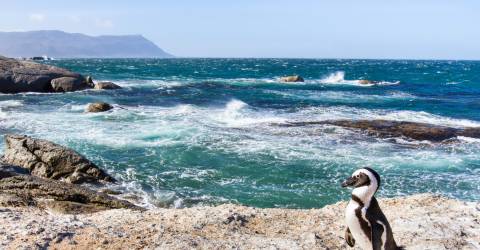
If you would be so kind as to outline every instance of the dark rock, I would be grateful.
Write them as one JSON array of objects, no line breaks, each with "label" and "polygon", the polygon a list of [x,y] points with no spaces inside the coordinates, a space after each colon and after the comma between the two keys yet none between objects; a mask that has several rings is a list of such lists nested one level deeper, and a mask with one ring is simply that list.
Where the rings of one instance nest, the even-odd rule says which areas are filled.
[{"label": "dark rock", "polygon": [[2,160],[5,163],[22,167],[28,169],[32,175],[58,180],[70,183],[87,183],[110,182],[114,182],[114,179],[83,156],[72,150],[46,140],[36,139],[27,136],[15,135],[5,135],[6,146],[5,153]]},{"label": "dark rock", "polygon": [[98,103],[92,103],[88,105],[86,112],[104,112],[113,109],[113,106],[109,105],[111,104],[100,102],[96,102]]},{"label": "dark rock", "polygon": [[281,126],[297,126],[320,125],[332,125],[354,129],[358,129],[364,131],[368,134],[384,138],[389,137],[405,137],[416,140],[426,140],[434,142],[439,142],[459,136],[463,136],[475,138],[480,138],[480,128],[456,128],[423,123],[400,121],[376,120],[328,120],[326,121],[300,122],[292,122],[284,124],[278,124]]},{"label": "dark rock", "polygon": [[95,84],[94,88],[97,89],[104,89],[108,90],[117,89],[121,89],[121,87],[112,82],[99,82]]},{"label": "dark rock", "polygon": [[29,172],[27,169],[16,166],[5,164],[0,162],[0,179],[17,175],[22,174],[29,174]]},{"label": "dark rock", "polygon": [[304,82],[304,78],[298,75],[293,75],[295,76],[291,76],[281,77],[279,80],[282,82]]},{"label": "dark rock", "polygon": [[58,67],[41,64],[30,61],[21,61],[0,56],[0,93],[38,92],[52,92],[51,80],[63,77],[70,77],[84,81],[84,78],[80,75]]},{"label": "dark rock", "polygon": [[10,177],[0,179],[0,195],[6,197],[13,197],[18,201],[27,204],[54,210],[58,212],[71,213],[77,213],[94,212],[109,209],[124,208],[141,209],[127,201],[120,200],[102,193],[96,192],[85,187],[73,184],[63,183],[58,181],[27,175],[17,175]]},{"label": "dark rock", "polygon": [[51,83],[52,90],[55,92],[71,92],[86,89],[91,87],[86,83],[85,79],[70,77],[61,77],[52,80]]}]

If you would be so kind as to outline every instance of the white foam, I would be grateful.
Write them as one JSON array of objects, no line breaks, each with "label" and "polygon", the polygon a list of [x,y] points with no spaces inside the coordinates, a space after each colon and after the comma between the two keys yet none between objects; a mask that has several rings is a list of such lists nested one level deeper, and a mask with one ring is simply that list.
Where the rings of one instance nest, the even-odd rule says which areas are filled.
[{"label": "white foam", "polygon": [[395,85],[400,83],[399,81],[393,82],[383,81],[379,81],[374,83],[362,84],[361,81],[363,80],[346,80],[345,77],[345,72],[343,71],[338,71],[333,73],[332,73],[324,78],[317,80],[310,81],[308,82],[314,83],[329,84],[350,85],[364,87],[378,86]]},{"label": "white foam", "polygon": [[6,108],[19,107],[23,106],[23,102],[18,100],[7,100],[3,101],[0,101],[0,108]]}]

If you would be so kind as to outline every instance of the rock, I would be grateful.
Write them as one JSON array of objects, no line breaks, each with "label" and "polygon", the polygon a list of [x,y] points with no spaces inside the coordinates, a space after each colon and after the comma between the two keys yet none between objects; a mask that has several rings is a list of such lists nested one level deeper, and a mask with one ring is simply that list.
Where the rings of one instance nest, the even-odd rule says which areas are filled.
[{"label": "rock", "polygon": [[283,124],[278,124],[281,126],[297,126],[320,125],[332,125],[354,129],[358,129],[364,131],[368,134],[384,138],[389,137],[405,137],[416,140],[426,140],[434,142],[439,142],[459,136],[465,136],[475,138],[480,138],[480,127],[464,128],[456,128],[423,123],[400,121],[378,120],[329,120],[325,121],[301,122],[294,122]]},{"label": "rock", "polygon": [[28,169],[32,175],[57,180],[61,180],[68,183],[87,183],[114,182],[115,180],[92,162],[76,152],[72,150],[46,140],[36,139],[27,136],[15,135],[5,135],[6,146],[5,153],[2,159],[4,163],[15,165]]},{"label": "rock", "polygon": [[96,103],[92,103],[88,105],[86,112],[104,112],[113,109],[113,105],[112,107],[110,104],[102,102],[98,102]]},{"label": "rock", "polygon": [[20,174],[29,174],[29,172],[27,169],[16,166],[10,165],[5,164],[0,162],[0,179],[9,177],[14,176]]},{"label": "rock", "polygon": [[291,76],[281,77],[279,80],[282,82],[304,82],[304,81],[303,77],[302,77],[298,75],[293,75],[295,76]]},{"label": "rock", "polygon": [[94,89],[104,89],[108,90],[117,89],[121,89],[121,87],[112,82],[99,82],[95,84]]},{"label": "rock", "polygon": [[378,81],[366,80],[358,80],[358,83],[364,85],[374,85],[379,83]]},{"label": "rock", "polygon": [[102,193],[96,192],[85,187],[37,177],[28,175],[18,175],[0,179],[0,194],[5,202],[16,202],[16,205],[28,204],[57,211],[58,212],[79,214],[77,213],[95,212],[107,209],[123,208],[140,209],[129,202],[117,199]]},{"label": "rock", "polygon": [[84,78],[79,74],[58,67],[41,64],[30,61],[21,61],[0,56],[0,93],[38,92],[52,92],[53,90],[51,85],[51,81],[56,78],[69,77],[77,79],[84,82]]},{"label": "rock", "polygon": [[86,89],[91,87],[86,83],[84,79],[79,78],[67,77],[61,77],[59,78],[53,79],[51,82],[52,90],[55,92],[71,92]]}]

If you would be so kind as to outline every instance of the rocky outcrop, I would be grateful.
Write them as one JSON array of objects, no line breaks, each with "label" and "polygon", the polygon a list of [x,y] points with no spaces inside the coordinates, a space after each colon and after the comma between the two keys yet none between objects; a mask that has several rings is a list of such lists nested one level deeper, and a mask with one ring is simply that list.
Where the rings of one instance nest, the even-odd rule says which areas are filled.
[{"label": "rocky outcrop", "polygon": [[[55,91],[51,84],[54,79],[67,77],[75,79],[76,83],[80,82],[88,86],[84,77],[79,74],[58,67],[41,64],[30,61],[21,61],[0,56],[0,93],[38,92],[51,92]],[[62,87],[62,92],[66,90]]]},{"label": "rocky outcrop", "polygon": [[278,80],[281,82],[304,82],[304,78],[298,75],[293,75],[295,76],[290,76],[282,77]]},{"label": "rocky outcrop", "polygon": [[[34,206],[64,213],[72,213],[76,214],[81,213],[95,212],[107,209],[122,208],[139,209],[136,206],[126,201],[120,200],[103,193],[96,192],[85,187],[42,178],[24,174],[20,174],[10,171],[5,171],[0,168],[0,206]],[[10,173],[9,177],[1,173]]]},{"label": "rocky outcrop", "polygon": [[456,128],[422,123],[401,121],[379,120],[328,120],[324,121],[300,122],[291,122],[283,124],[278,124],[281,126],[298,126],[321,125],[331,125],[343,127],[345,128],[356,129],[366,132],[368,134],[384,138],[389,137],[404,137],[416,140],[426,140],[434,142],[439,142],[461,136],[476,138],[480,138],[480,127],[462,128]]},{"label": "rocky outcrop", "polygon": [[[144,212],[124,209],[109,210],[91,214],[70,215],[47,213],[39,209],[11,208],[4,208],[0,215],[1,248],[12,249],[21,249],[33,246],[46,246],[53,249],[278,249],[349,249],[344,239],[345,224],[344,217],[346,202],[340,202],[323,208],[307,209],[255,208],[229,204],[213,207],[197,207],[181,209],[155,209]],[[466,202],[428,194],[378,200],[379,204],[391,224],[396,242],[408,249],[480,249],[480,228],[478,224],[480,220],[480,204],[476,202]]]},{"label": "rocky outcrop", "polygon": [[106,90],[121,89],[121,87],[112,82],[97,82],[94,87],[94,89],[98,89],[99,90],[104,89]]},{"label": "rocky outcrop", "polygon": [[52,88],[54,92],[70,92],[82,90],[86,89],[90,87],[84,79],[77,78],[71,77],[61,77],[52,80],[51,83]]},{"label": "rocky outcrop", "polygon": [[4,163],[15,165],[28,169],[32,175],[56,180],[60,180],[69,183],[87,183],[114,182],[114,179],[93,163],[81,155],[72,150],[46,140],[36,139],[27,136],[17,135],[5,135],[6,146],[5,153],[2,159]]},{"label": "rocky outcrop", "polygon": [[112,107],[110,104],[102,102],[98,102],[96,103],[92,103],[87,106],[86,112],[90,112],[94,113],[99,112],[104,112],[113,109],[113,105]]}]

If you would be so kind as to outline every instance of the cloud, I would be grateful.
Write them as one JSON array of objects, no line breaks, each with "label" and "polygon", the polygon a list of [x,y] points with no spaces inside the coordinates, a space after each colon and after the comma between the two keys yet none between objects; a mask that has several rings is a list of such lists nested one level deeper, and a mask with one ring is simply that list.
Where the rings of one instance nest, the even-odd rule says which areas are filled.
[{"label": "cloud", "polygon": [[112,21],[108,19],[97,19],[95,22],[96,26],[102,28],[112,28],[114,25]]},{"label": "cloud", "polygon": [[46,18],[47,17],[43,14],[37,13],[32,13],[34,14],[30,14],[29,17],[30,20],[36,22],[43,22]]}]

